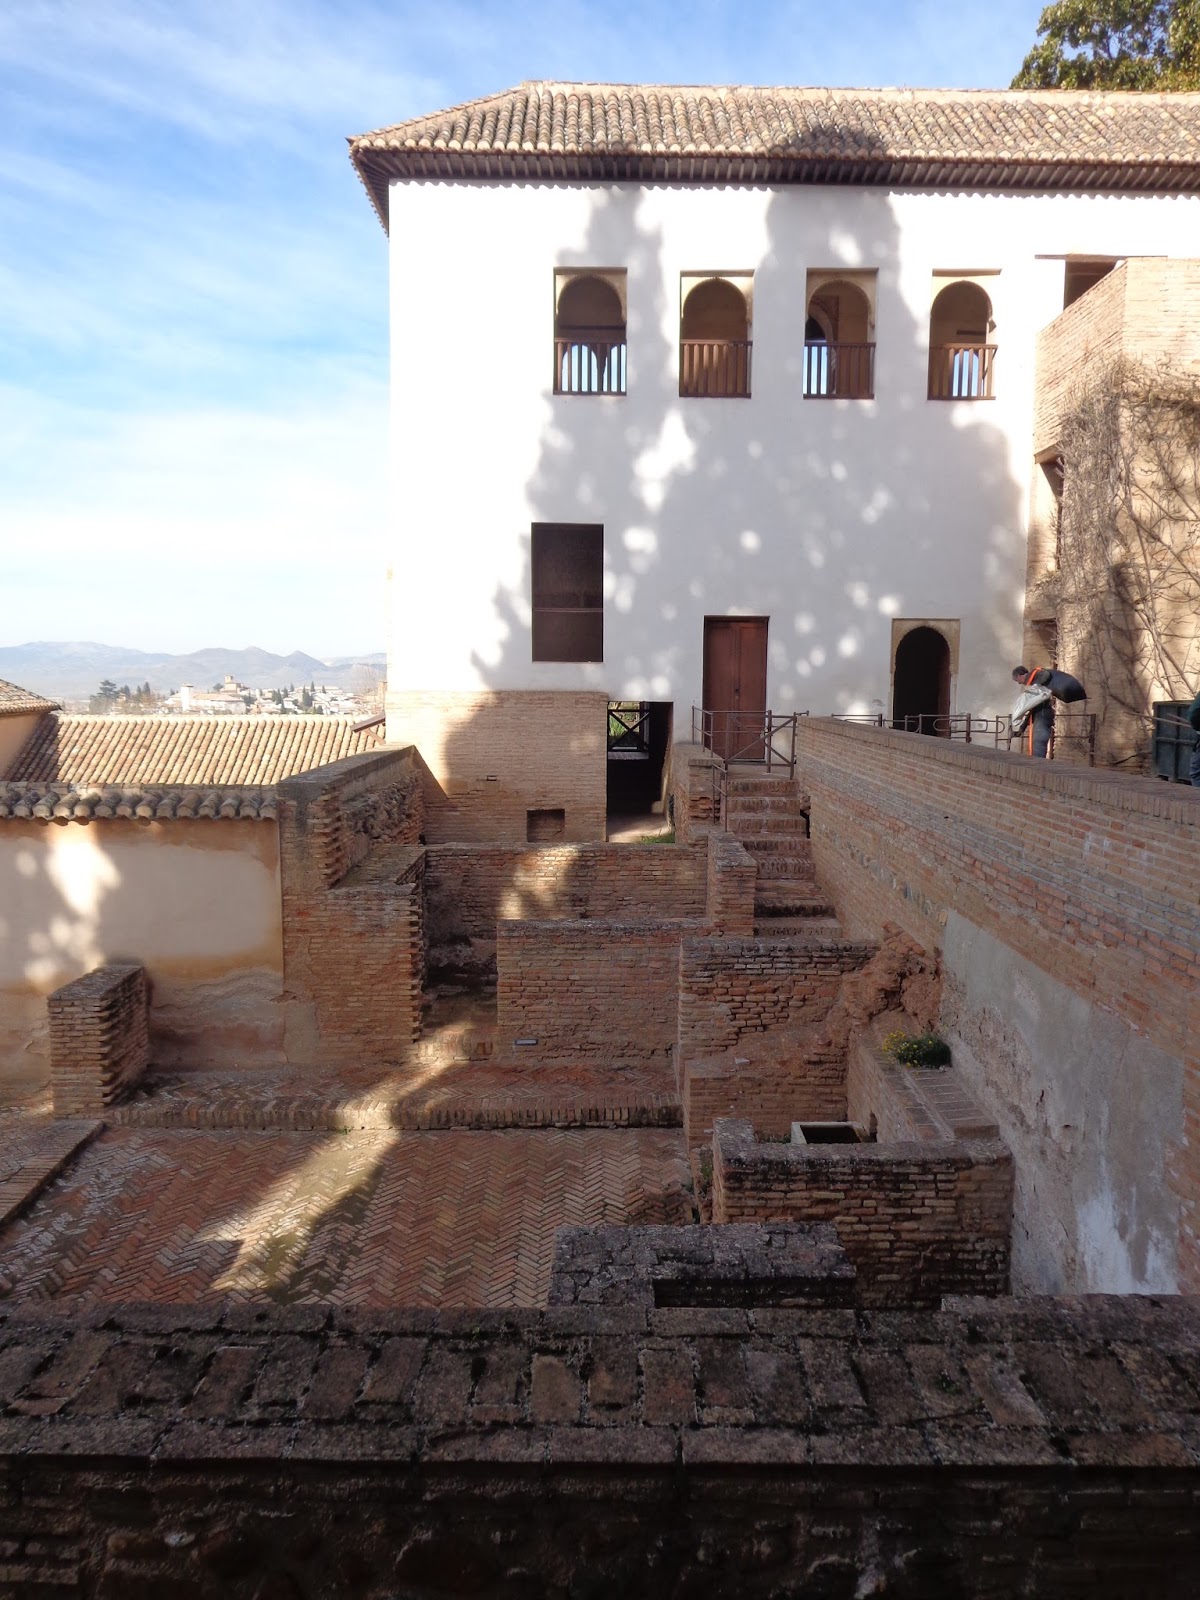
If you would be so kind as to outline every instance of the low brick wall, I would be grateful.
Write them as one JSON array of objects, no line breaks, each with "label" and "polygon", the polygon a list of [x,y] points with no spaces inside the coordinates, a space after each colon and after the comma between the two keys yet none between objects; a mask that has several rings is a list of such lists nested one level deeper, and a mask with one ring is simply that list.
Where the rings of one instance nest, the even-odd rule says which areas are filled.
[{"label": "low brick wall", "polygon": [[549,846],[437,845],[427,849],[425,882],[430,970],[495,979],[496,927],[500,920],[626,919],[702,917],[705,911],[707,862],[703,851],[667,845],[591,845]]},{"label": "low brick wall", "polygon": [[[855,1041],[849,1053],[847,1080],[847,1120],[874,1135],[880,1143],[912,1141],[994,1138],[1000,1133],[995,1122],[978,1106],[962,1084],[961,1074],[953,1068],[925,1069],[905,1067],[881,1051],[881,1041],[897,1019],[880,1019]],[[905,1027],[900,1019],[901,1031],[916,1032],[911,1025]]]},{"label": "low brick wall", "polygon": [[687,845],[704,839],[715,820],[716,769],[719,764],[714,756],[699,745],[684,742],[676,744],[671,751],[670,806],[677,842]]},{"label": "low brick wall", "polygon": [[880,729],[807,717],[797,729],[799,767],[812,798],[812,840],[818,875],[850,933],[872,933],[892,921],[942,961],[947,982],[942,1024],[978,1099],[998,1123],[1023,1177],[1018,1193],[1018,1281],[1025,1287],[1174,1289],[1200,1286],[1200,1144],[1192,1132],[1200,1123],[1200,951],[1195,912],[1200,899],[1200,791]]},{"label": "low brick wall", "polygon": [[680,966],[679,1053],[682,1059],[699,1059],[733,1047],[746,1038],[775,1028],[820,1022],[839,996],[842,977],[863,967],[877,948],[869,941],[827,940],[815,943],[774,939],[693,937],[684,941]]},{"label": "low brick wall", "polygon": [[50,1047],[50,1074],[55,1116],[61,1117],[96,1116],[118,1100],[143,1075],[149,1060],[148,998],[145,969],[138,964],[110,964],[98,968],[53,992],[47,999]]},{"label": "low brick wall", "polygon": [[286,1055],[295,1065],[404,1062],[420,1033],[425,944],[420,836],[425,819],[421,764],[413,751],[349,759],[286,781],[278,789],[283,915]]},{"label": "low brick wall", "polygon": [[681,1062],[681,1096],[685,1139],[689,1149],[710,1140],[716,1119],[734,1116],[748,1120],[761,1138],[787,1138],[793,1121],[842,1121],[847,1115],[846,1050],[840,1045],[824,1045],[784,1030],[758,1046],[745,1043],[717,1057]]},{"label": "low brick wall", "polygon": [[528,1063],[604,1060],[613,1066],[632,1065],[672,1055],[678,1027],[679,949],[681,941],[700,926],[693,920],[650,921],[500,922],[497,931],[497,1052]]},{"label": "low brick wall", "polygon": [[753,937],[754,931],[757,868],[753,857],[732,834],[714,832],[709,835],[707,846],[707,893],[706,918],[713,931],[726,937]]},{"label": "low brick wall", "polygon": [[6,1317],[0,1379],[0,1478],[4,1499],[0,1584],[11,1595],[207,1597],[240,1600],[306,1595],[677,1596],[773,1600],[784,1594],[957,1600],[1184,1597],[1200,1589],[1198,1311],[1190,1301],[1131,1298],[969,1302],[934,1312],[566,1308],[544,1312],[395,1313],[374,1318],[322,1308],[106,1308],[68,1321],[36,1305]]},{"label": "low brick wall", "polygon": [[748,1120],[719,1120],[714,1128],[713,1222],[785,1221],[834,1223],[843,1248],[858,1273],[858,1300],[865,1305],[936,1305],[942,1296],[955,1293],[997,1295],[1008,1290],[1012,1207],[1012,1161],[1000,1141],[842,1145],[758,1144]]}]

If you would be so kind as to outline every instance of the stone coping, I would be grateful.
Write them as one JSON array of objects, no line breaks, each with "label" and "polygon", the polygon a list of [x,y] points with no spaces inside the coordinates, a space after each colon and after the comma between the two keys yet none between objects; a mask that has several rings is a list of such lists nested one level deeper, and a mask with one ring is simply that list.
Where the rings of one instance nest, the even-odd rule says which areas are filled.
[{"label": "stone coping", "polygon": [[[992,777],[1057,798],[1076,800],[1116,811],[1154,816],[1200,829],[1200,792],[1187,786],[1100,769],[1075,766],[913,733],[839,721],[830,717],[807,717],[798,723],[797,762],[802,773],[806,761],[821,758],[813,747],[822,738],[833,737],[864,745],[879,745],[920,755],[924,763],[970,769],[980,777]],[[870,766],[867,750],[845,758],[847,768]]]},{"label": "stone coping", "polygon": [[801,1475],[851,1467],[933,1471],[1171,1469],[1200,1489],[1200,1305],[1196,1298],[1096,1297],[952,1302],[942,1311],[555,1308],[540,1312],[466,1311],[371,1313],[228,1303],[72,1309],[67,1303],[27,1303],[0,1316],[0,1450],[6,1457],[91,1458],[162,1464],[238,1459],[461,1468],[470,1463],[519,1472],[561,1466],[674,1473],[751,1467]]}]

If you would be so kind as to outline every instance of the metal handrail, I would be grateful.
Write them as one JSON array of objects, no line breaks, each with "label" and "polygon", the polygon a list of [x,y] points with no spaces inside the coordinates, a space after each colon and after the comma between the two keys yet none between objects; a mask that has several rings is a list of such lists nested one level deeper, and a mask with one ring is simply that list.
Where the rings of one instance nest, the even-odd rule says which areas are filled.
[{"label": "metal handrail", "polygon": [[[789,776],[794,775],[796,759],[796,725],[799,718],[808,712],[781,714],[768,710],[761,712],[726,711],[692,706],[692,739],[715,754],[716,743],[726,744],[731,731],[744,741],[728,755],[716,757],[728,764],[739,761],[765,765],[766,769],[786,768]],[[718,740],[719,733],[727,736]]]}]

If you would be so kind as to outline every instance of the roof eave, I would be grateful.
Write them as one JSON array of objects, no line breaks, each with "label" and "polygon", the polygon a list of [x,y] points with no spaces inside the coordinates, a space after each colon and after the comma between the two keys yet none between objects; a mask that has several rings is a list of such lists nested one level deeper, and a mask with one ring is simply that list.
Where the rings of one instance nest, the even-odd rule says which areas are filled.
[{"label": "roof eave", "polygon": [[1018,192],[1034,191],[1187,193],[1200,191],[1200,163],[1188,161],[1032,161],[1022,158],[893,157],[874,153],[859,157],[788,154],[784,151],[744,154],[653,152],[635,149],[589,153],[521,150],[463,151],[440,147],[383,148],[360,141],[351,141],[351,159],[386,232],[389,227],[388,188],[392,181],[595,181],[730,184],[818,184],[915,188],[952,188]]}]

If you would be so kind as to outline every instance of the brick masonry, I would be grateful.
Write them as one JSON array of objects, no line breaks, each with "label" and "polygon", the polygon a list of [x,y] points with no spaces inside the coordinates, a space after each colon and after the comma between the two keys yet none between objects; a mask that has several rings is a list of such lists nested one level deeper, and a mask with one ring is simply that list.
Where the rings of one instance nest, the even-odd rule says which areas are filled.
[{"label": "brick masonry", "polygon": [[718,776],[716,759],[700,745],[681,742],[672,748],[669,800],[677,841],[682,844],[689,844],[703,839],[716,819],[716,801]]},{"label": "brick masonry", "polygon": [[144,1075],[149,1059],[148,994],[145,969],[139,964],[111,964],[100,967],[53,992],[47,999],[50,1042],[50,1073],[55,1115],[62,1117],[88,1117],[100,1115]]},{"label": "brick masonry", "polygon": [[4,1318],[0,1356],[0,1593],[243,1599],[337,1593],[664,1596],[759,1600],[792,1593],[916,1600],[942,1596],[1185,1600],[1200,1586],[1198,1309],[1189,1301],[1094,1297],[1077,1301],[955,1302],[944,1312],[563,1308],[540,1312],[374,1313],[222,1306],[105,1309],[68,1321],[36,1306]]},{"label": "brick masonry", "polygon": [[524,843],[527,839],[528,810],[561,810],[565,813],[563,842],[603,841],[606,828],[607,695],[594,692],[469,691],[428,692],[388,690],[387,729],[389,743],[417,746],[428,765],[428,842]]},{"label": "brick masonry", "polygon": [[848,1145],[809,1145],[757,1142],[749,1121],[722,1118],[714,1127],[712,1214],[714,1223],[765,1221],[830,1222],[856,1271],[858,1303],[877,1306],[936,1305],[946,1294],[1000,1295],[1008,1291],[1012,1205],[1012,1160],[1000,1140]]},{"label": "brick masonry", "polygon": [[424,947],[421,837],[425,822],[423,768],[414,751],[394,751],[384,755],[355,757],[286,781],[278,788],[284,957],[285,1050],[292,1064],[326,1065],[341,1062],[391,1063],[405,1060],[420,1032]]},{"label": "brick masonry", "polygon": [[702,851],[667,845],[585,845],[551,846],[438,845],[427,848],[425,872],[426,923],[431,970],[472,977],[495,978],[496,925],[499,921],[649,918],[700,918],[706,911],[706,858]]},{"label": "brick masonry", "polygon": [[1178,1268],[1182,1285],[1200,1287],[1200,959],[1196,911],[1200,898],[1200,791],[1037,761],[912,735],[806,718],[797,731],[801,768],[812,795],[812,841],[819,879],[830,889],[847,930],[866,934],[892,921],[932,953],[940,952],[950,912],[1046,974],[1061,990],[1103,1013],[1107,1023],[1182,1063],[1182,1116],[1168,1180],[1179,1207]]},{"label": "brick masonry", "polygon": [[635,921],[501,922],[497,928],[498,1008],[497,1055],[531,1063],[603,1060],[616,1067],[670,1057],[677,1037],[679,1005],[679,950],[682,939],[704,926],[698,920],[656,919]]}]

